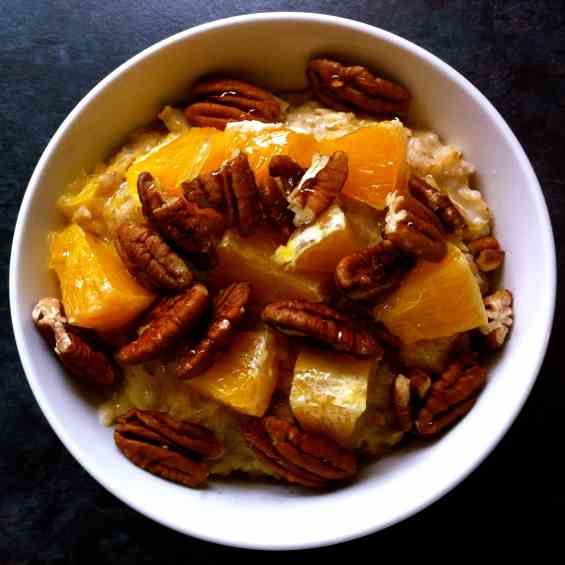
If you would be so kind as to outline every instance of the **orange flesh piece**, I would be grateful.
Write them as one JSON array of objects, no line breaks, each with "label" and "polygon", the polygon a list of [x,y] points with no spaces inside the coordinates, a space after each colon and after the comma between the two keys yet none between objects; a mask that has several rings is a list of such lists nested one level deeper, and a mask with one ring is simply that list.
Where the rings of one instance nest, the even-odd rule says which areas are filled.
[{"label": "orange flesh piece", "polygon": [[466,258],[456,246],[448,243],[448,252],[445,258],[439,263],[420,261],[404,280],[400,287],[375,308],[374,313],[376,319],[382,321],[392,333],[399,337],[404,343],[408,344],[418,341],[448,336],[484,325],[487,321],[484,305],[479,287]]},{"label": "orange flesh piece", "polygon": [[372,126],[364,127],[346,136],[333,140],[321,142],[319,152],[323,154],[330,154],[338,150],[344,151],[348,155],[349,161],[349,173],[345,184],[341,193],[351,198],[364,202],[380,210],[385,209],[385,200],[388,193],[403,187],[406,181],[406,162],[407,142],[405,130],[401,123],[397,121],[384,121]]},{"label": "orange flesh piece", "polygon": [[256,307],[272,301],[286,299],[302,299],[321,303],[326,297],[326,287],[328,279],[325,273],[304,273],[300,274],[287,271],[282,267],[276,264],[272,257],[278,242],[267,232],[262,230],[252,236],[243,238],[229,229],[224,236],[218,248],[218,265],[210,274],[210,281],[214,288],[220,288],[234,281],[249,282],[253,285],[253,302]]},{"label": "orange flesh piece", "polygon": [[101,241],[86,232],[78,225],[72,224],[62,230],[50,235],[50,244],[49,267],[54,270],[59,278],[64,308],[70,323],[102,331],[112,330],[126,325],[151,304],[155,295],[141,287],[127,271],[113,246]]},{"label": "orange flesh piece", "polygon": [[173,194],[177,193],[182,182],[192,179],[201,172],[210,171],[220,166],[225,157],[225,135],[214,128],[191,128],[186,133],[176,136],[171,136],[161,144],[145,155],[136,160],[128,170],[127,177],[129,187],[133,193],[137,193],[137,178],[140,172],[146,171],[152,173],[160,182],[161,188],[166,192]]},{"label": "orange flesh piece", "polygon": [[345,446],[349,443],[357,422],[366,409],[368,383],[374,360],[359,359],[337,352],[306,347],[299,353],[296,362],[289,401],[293,413],[304,429],[329,436]]},{"label": "orange flesh piece", "polygon": [[315,271],[333,274],[337,264],[341,258],[365,247],[364,243],[353,229],[339,206],[333,205],[314,223],[294,232],[285,246],[281,246],[277,249],[273,258],[278,263],[285,266],[286,270],[297,271]]},{"label": "orange flesh piece", "polygon": [[228,350],[223,352],[209,369],[195,378],[188,381],[188,385],[202,394],[229,406],[239,412],[253,416],[263,416],[267,409],[277,380],[278,355],[277,346],[277,338],[271,330],[264,328],[258,331],[252,331],[240,332],[236,334]]}]

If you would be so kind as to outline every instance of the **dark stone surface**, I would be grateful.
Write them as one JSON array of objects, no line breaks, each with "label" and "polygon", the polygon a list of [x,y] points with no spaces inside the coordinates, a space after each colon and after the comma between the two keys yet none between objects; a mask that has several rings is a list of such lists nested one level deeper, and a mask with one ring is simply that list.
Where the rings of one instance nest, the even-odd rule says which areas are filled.
[{"label": "dark stone surface", "polygon": [[[25,381],[12,337],[7,298],[8,260],[13,227],[25,186],[45,145],[68,112],[104,76],[139,50],[169,35],[199,23],[228,15],[281,9],[323,12],[362,20],[395,32],[432,51],[464,74],[494,103],[522,142],[538,174],[551,212],[561,266],[564,252],[565,201],[562,171],[565,145],[565,6],[562,1],[393,0],[371,1],[188,1],[178,0],[128,2],[4,0],[0,3],[0,123],[0,257],[2,290],[0,340],[0,564],[63,563],[214,563],[231,558],[282,561],[285,557],[224,548],[181,536],[135,513],[101,488],[70,456],[47,425]],[[563,299],[559,297],[552,343],[538,382],[523,412],[495,452],[459,487],[421,514],[376,535],[340,546],[293,555],[294,559],[402,559],[413,556],[455,558],[477,551],[488,557],[491,543],[505,551],[532,545],[542,552],[558,541],[565,504],[562,417],[565,389],[558,349],[564,338]]]}]

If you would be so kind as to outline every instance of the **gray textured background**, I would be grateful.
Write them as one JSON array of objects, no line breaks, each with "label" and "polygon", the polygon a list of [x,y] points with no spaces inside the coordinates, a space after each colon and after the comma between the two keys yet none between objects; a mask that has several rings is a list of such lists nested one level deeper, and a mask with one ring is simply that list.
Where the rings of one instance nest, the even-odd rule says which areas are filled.
[{"label": "gray textured background", "polygon": [[[106,492],[80,468],[53,434],[40,412],[25,381],[13,340],[9,318],[7,283],[9,251],[15,219],[27,181],[45,145],[68,112],[104,76],[135,53],[168,35],[215,18],[251,12],[285,9],[322,12],[362,20],[401,35],[432,51],[465,75],[493,102],[524,145],[541,182],[552,216],[561,266],[565,215],[563,164],[565,159],[565,3],[561,1],[396,0],[368,1],[305,1],[301,2],[146,0],[131,2],[0,0],[0,256],[1,276],[0,377],[0,565],[48,563],[213,563],[232,558],[279,562],[285,557],[233,550],[184,537],[144,519]],[[501,444],[480,468],[453,492],[424,512],[386,531],[342,546],[294,554],[293,559],[386,559],[459,557],[477,551],[488,557],[490,543],[506,551],[533,545],[541,553],[562,537],[560,516],[565,510],[565,466],[557,456],[563,449],[564,374],[557,346],[563,339],[562,300],[559,296],[553,339],[541,375],[523,412]]]}]

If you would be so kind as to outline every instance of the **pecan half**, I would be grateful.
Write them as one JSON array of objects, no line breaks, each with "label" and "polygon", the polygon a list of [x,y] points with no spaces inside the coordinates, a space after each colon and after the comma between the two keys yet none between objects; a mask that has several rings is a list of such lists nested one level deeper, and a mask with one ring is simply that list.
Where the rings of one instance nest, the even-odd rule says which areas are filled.
[{"label": "pecan half", "polygon": [[409,180],[408,186],[411,194],[435,213],[442,223],[445,230],[450,233],[466,229],[466,223],[463,217],[449,198],[447,194],[443,193],[420,177],[412,175]]},{"label": "pecan half", "polygon": [[131,462],[147,471],[168,480],[192,487],[202,484],[208,477],[210,465],[206,460],[219,458],[224,452],[222,444],[211,431],[204,427],[193,423],[180,422],[161,412],[136,410],[134,409],[117,419],[114,434],[115,443],[120,450]]},{"label": "pecan half", "polygon": [[289,195],[292,191],[300,182],[306,170],[297,162],[291,157],[287,155],[274,155],[269,162],[269,174],[273,177],[280,179],[283,189],[284,195]]},{"label": "pecan half", "polygon": [[160,193],[156,182],[150,173],[143,172],[138,175],[138,191],[144,214],[157,230],[168,240],[189,254],[196,254],[195,259],[204,261],[208,256],[210,264],[213,260],[216,243],[221,237],[226,228],[226,221],[222,214],[211,208],[203,208],[181,196],[176,197],[166,202]]},{"label": "pecan half", "polygon": [[203,339],[192,349],[182,356],[177,365],[177,376],[181,379],[188,379],[196,376],[212,365],[218,352],[225,349],[229,345],[238,324],[244,316],[250,299],[252,287],[250,283],[234,283],[220,291],[214,302],[214,311],[212,320]]},{"label": "pecan half", "polygon": [[271,416],[260,419],[250,419],[242,424],[242,434],[262,463],[276,475],[292,483],[296,483],[307,487],[318,488],[326,485],[331,481],[343,480],[355,476],[357,465],[353,451],[342,448],[329,438],[304,431],[287,420]]},{"label": "pecan half", "polygon": [[100,385],[111,385],[119,378],[119,369],[108,354],[87,338],[86,333],[68,324],[68,321],[64,314],[62,303],[57,298],[43,298],[37,303],[32,312],[32,318],[35,324],[47,342],[52,348],[64,367],[73,375],[91,384]]},{"label": "pecan half", "polygon": [[294,229],[294,213],[289,209],[287,197],[299,183],[305,171],[296,161],[289,156],[283,155],[276,155],[271,160],[269,164],[269,176],[258,187],[262,210],[265,217],[275,226],[281,229],[284,236],[288,238]]},{"label": "pecan half", "polygon": [[349,353],[360,356],[381,356],[383,352],[381,347],[370,333],[352,320],[352,319],[329,307],[321,304],[298,300],[290,300],[271,303],[264,307],[262,314],[262,320],[282,333],[309,337],[319,342],[329,345],[338,351]]},{"label": "pecan half", "polygon": [[397,375],[392,388],[393,405],[393,409],[399,426],[402,431],[407,432],[412,429],[414,417],[414,397],[424,399],[431,385],[431,378],[423,371],[417,369],[410,371],[407,376],[401,374]]},{"label": "pecan half", "polygon": [[249,165],[248,156],[244,153],[240,153],[237,157],[223,164],[221,168],[211,173],[202,174],[191,181],[183,183],[182,188],[186,199],[197,204],[201,209],[211,208],[226,216],[226,225],[237,227],[241,235],[250,235],[255,229],[260,220],[259,196],[254,175]]},{"label": "pecan half", "polygon": [[405,116],[408,112],[411,98],[409,93],[404,87],[374,75],[363,66],[345,66],[335,61],[321,58],[311,60],[307,67],[306,74],[314,96],[323,104],[333,109],[341,111],[360,111],[364,113],[380,117],[387,116]]},{"label": "pecan half", "polygon": [[502,264],[505,254],[500,245],[497,239],[491,236],[487,236],[475,240],[468,243],[469,249],[474,258],[477,265],[482,272],[489,272],[495,270]]},{"label": "pecan half", "polygon": [[281,117],[281,106],[274,96],[266,90],[242,81],[230,79],[211,79],[199,83],[193,87],[192,92],[195,102],[185,108],[185,116],[192,125],[203,127],[212,127],[223,130],[229,122],[248,120],[256,120],[266,122],[279,122]]},{"label": "pecan half", "polygon": [[280,230],[285,240],[288,239],[294,230],[294,214],[288,207],[288,202],[276,178],[268,176],[263,182],[258,185],[261,207],[264,216],[272,225]]},{"label": "pecan half", "polygon": [[209,298],[207,288],[200,284],[195,284],[194,286],[177,295],[162,299],[149,313],[147,324],[138,338],[118,350],[116,356],[117,360],[123,364],[135,364],[150,361],[169,349],[175,342],[197,324],[207,309]]},{"label": "pecan half", "polygon": [[386,202],[388,208],[385,220],[385,238],[392,242],[400,249],[429,261],[438,262],[442,260],[447,252],[447,248],[443,228],[435,214],[426,206],[412,196],[394,191],[387,195]]},{"label": "pecan half", "polygon": [[469,412],[476,401],[478,394],[486,382],[486,369],[476,364],[467,369],[463,362],[454,362],[431,387],[424,405],[420,410],[415,422],[415,431],[420,437],[429,438],[435,436],[453,425]]},{"label": "pecan half", "polygon": [[336,267],[335,280],[337,288],[353,300],[373,300],[396,288],[400,282],[414,264],[414,260],[412,256],[401,251],[391,242],[387,240],[382,241],[362,251],[355,252],[341,259]]},{"label": "pecan half", "polygon": [[480,328],[480,332],[485,336],[485,341],[487,348],[493,351],[501,348],[504,344],[508,336],[511,327],[513,323],[513,297],[511,292],[506,289],[500,289],[489,295],[484,300],[488,321],[486,325]]},{"label": "pecan half", "polygon": [[308,224],[312,222],[331,205],[342,188],[346,181],[348,173],[348,158],[346,153],[342,151],[337,151],[330,156],[315,155],[310,168],[305,172],[297,186],[288,197],[290,209],[295,213],[294,224],[299,226]]},{"label": "pecan half", "polygon": [[118,252],[128,270],[142,285],[151,290],[163,289],[168,290],[181,290],[190,286],[193,281],[193,274],[183,259],[172,250],[157,232],[146,226],[132,222],[125,222],[119,226],[115,243]]}]

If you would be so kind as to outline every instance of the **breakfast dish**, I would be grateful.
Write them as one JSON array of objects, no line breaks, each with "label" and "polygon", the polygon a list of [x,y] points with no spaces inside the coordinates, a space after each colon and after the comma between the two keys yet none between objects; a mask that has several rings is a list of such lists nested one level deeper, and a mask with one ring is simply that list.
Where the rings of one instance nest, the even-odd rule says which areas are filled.
[{"label": "breakfast dish", "polygon": [[165,107],[154,123],[137,131],[107,163],[75,180],[56,203],[67,224],[49,235],[49,266],[58,278],[62,297],[40,298],[32,313],[34,322],[71,377],[99,392],[101,422],[114,426],[115,446],[134,464],[161,477],[194,488],[211,476],[268,477],[311,488],[329,488],[354,479],[360,463],[373,460],[413,439],[432,440],[448,430],[471,410],[486,382],[488,362],[507,341],[513,318],[511,291],[494,286],[505,253],[492,233],[492,215],[480,192],[470,186],[474,168],[456,147],[444,144],[434,132],[408,128],[411,93],[367,69],[316,58],[307,64],[308,91],[277,96],[251,83],[223,77],[197,81],[185,109]]}]

